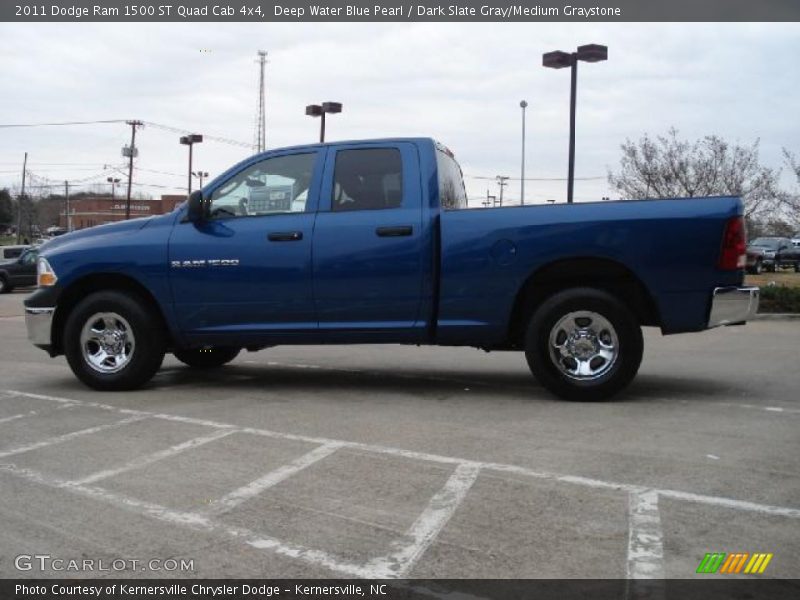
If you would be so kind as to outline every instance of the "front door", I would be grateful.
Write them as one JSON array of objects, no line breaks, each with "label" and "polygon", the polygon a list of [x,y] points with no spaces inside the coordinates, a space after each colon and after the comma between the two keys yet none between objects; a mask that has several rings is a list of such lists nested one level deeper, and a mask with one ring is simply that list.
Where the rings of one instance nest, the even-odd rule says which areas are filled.
[{"label": "front door", "polygon": [[314,237],[313,260],[314,289],[319,326],[333,337],[336,332],[347,334],[363,334],[405,331],[413,339],[422,338],[425,324],[419,313],[422,292],[424,239],[422,231],[422,206],[418,156],[413,144],[400,143],[350,146],[345,144],[331,147],[327,158]]},{"label": "front door", "polygon": [[313,227],[324,153],[317,149],[281,153],[248,161],[224,179],[213,183],[204,191],[209,207],[208,219],[198,223],[176,222],[169,244],[170,278],[177,317],[181,331],[191,342],[223,343],[226,335],[238,340],[313,331],[317,328],[312,292],[311,252]]}]

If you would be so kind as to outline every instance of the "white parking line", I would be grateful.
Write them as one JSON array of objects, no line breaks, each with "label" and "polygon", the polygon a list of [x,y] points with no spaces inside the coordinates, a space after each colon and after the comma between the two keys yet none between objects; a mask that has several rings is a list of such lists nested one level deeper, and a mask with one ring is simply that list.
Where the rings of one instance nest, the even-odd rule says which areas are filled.
[{"label": "white parking line", "polygon": [[628,499],[629,509],[628,513],[629,535],[627,558],[627,575],[629,579],[664,579],[663,560],[663,539],[658,502],[658,493],[652,490],[641,490],[629,494]]},{"label": "white parking line", "polygon": [[330,455],[343,446],[339,443],[329,443],[318,447],[288,463],[214,501],[202,512],[207,515],[219,515],[229,511],[244,502],[250,499]]},{"label": "white parking line", "polygon": [[171,509],[154,503],[144,501],[98,487],[79,485],[53,477],[46,476],[33,470],[6,464],[0,464],[0,472],[5,472],[35,483],[53,488],[66,490],[79,495],[104,502],[114,507],[150,517],[172,525],[184,526],[196,530],[223,534],[257,549],[265,549],[287,557],[300,560],[345,575],[369,579],[370,574],[363,566],[343,561],[323,551],[315,550],[296,544],[287,543],[267,536],[262,535],[245,528],[232,526],[216,521],[202,514]]},{"label": "white parking line", "polygon": [[476,480],[481,467],[474,463],[463,463],[458,466],[443,487],[431,500],[423,512],[406,532],[406,536],[411,539],[410,543],[396,542],[397,550],[387,556],[370,561],[367,566],[371,578],[394,577],[405,577],[433,542],[453,515]]},{"label": "white parking line", "polygon": [[9,416],[9,417],[0,418],[0,424],[6,423],[22,418],[36,414],[35,411],[30,411],[32,412]]},{"label": "white parking line", "polygon": [[210,434],[191,439],[160,451],[145,456],[139,457],[119,467],[100,471],[69,483],[80,486],[86,485],[133,470],[138,469],[179,454],[183,452],[223,438],[236,432],[236,429],[220,429]]},{"label": "white parking line", "polygon": [[93,427],[53,437],[23,446],[0,452],[0,458],[16,455],[61,443],[83,436],[121,427],[148,418],[146,415],[138,415],[111,423]]},{"label": "white parking line", "polygon": [[[510,473],[537,479],[544,479],[588,487],[602,488],[628,492],[640,491],[646,487],[642,485],[605,481],[571,475],[546,472],[508,464],[476,461],[391,447],[319,437],[277,432],[263,429],[236,426],[228,423],[182,416],[121,408],[105,404],[45,396],[18,391],[9,390],[4,392],[16,396],[49,399],[58,402],[70,402],[81,406],[92,407],[139,416],[224,429],[234,428],[238,433],[246,433],[274,438],[313,443],[320,445],[339,444],[343,447],[365,451],[443,464],[459,465],[467,463],[477,465],[483,470]],[[723,497],[697,494],[675,490],[656,488],[650,488],[661,496],[692,502],[726,507],[744,511],[794,518],[800,518],[800,509],[763,504]]]}]

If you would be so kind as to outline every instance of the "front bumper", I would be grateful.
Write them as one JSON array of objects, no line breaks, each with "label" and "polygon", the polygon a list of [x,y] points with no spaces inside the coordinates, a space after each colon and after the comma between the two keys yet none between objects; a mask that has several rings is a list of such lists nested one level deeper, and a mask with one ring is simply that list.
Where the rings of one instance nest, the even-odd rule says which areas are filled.
[{"label": "front bumper", "polygon": [[25,320],[29,340],[36,346],[46,348],[50,347],[52,343],[51,337],[53,316],[55,311],[55,307],[25,307]]},{"label": "front bumper", "polygon": [[719,287],[714,289],[707,328],[744,323],[755,315],[758,309],[759,299],[759,287]]}]

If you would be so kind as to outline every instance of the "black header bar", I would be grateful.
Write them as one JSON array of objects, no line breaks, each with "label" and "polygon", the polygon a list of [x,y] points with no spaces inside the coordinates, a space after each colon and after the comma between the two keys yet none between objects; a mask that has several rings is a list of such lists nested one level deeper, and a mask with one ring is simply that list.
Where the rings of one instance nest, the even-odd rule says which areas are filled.
[{"label": "black header bar", "polygon": [[412,2],[401,0],[182,0],[1,0],[0,5],[0,22],[306,22],[572,22],[800,22],[800,0],[532,0],[459,0]]},{"label": "black header bar", "polygon": [[656,598],[664,600],[796,600],[800,595],[800,581],[754,578],[700,578],[689,580],[547,580],[543,579],[521,580],[342,580],[338,579],[316,580],[276,579],[271,580],[199,579],[158,580],[154,579],[94,579],[0,580],[0,596],[5,600],[147,600],[187,600],[191,599],[238,600],[439,600],[447,598],[470,600],[619,600],[631,598]]}]

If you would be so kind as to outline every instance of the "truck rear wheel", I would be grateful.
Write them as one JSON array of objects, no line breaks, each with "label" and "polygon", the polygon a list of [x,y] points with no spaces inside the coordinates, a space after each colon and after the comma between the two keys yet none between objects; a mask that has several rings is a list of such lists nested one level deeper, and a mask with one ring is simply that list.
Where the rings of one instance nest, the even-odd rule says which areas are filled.
[{"label": "truck rear wheel", "polygon": [[0,294],[5,293],[9,293],[13,289],[8,283],[5,277],[4,276],[0,276]]},{"label": "truck rear wheel", "polygon": [[94,389],[114,391],[135,389],[140,387],[152,378],[161,365],[165,352],[165,335],[160,325],[161,321],[144,302],[134,296],[115,291],[104,291],[89,295],[78,304],[67,317],[63,338],[64,353],[73,372],[83,383]]},{"label": "truck rear wheel", "polygon": [[182,349],[176,348],[173,352],[174,356],[179,360],[190,367],[207,369],[220,367],[232,361],[239,353],[241,349],[237,347],[217,346],[211,346],[202,348],[186,348]]},{"label": "truck rear wheel", "polygon": [[544,302],[534,313],[529,323],[525,341],[526,359],[533,374],[546,389],[564,399],[578,401],[597,401],[606,400],[627,386],[637,373],[643,354],[643,340],[640,326],[634,314],[614,296],[607,292],[593,288],[572,288],[555,294]]}]

